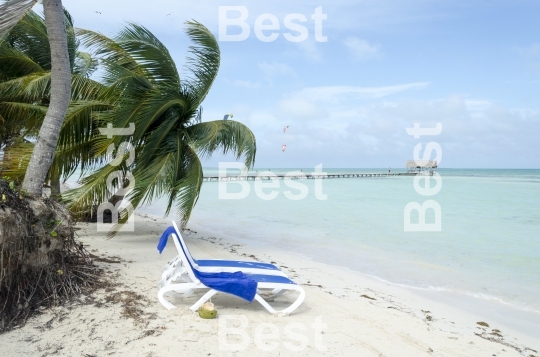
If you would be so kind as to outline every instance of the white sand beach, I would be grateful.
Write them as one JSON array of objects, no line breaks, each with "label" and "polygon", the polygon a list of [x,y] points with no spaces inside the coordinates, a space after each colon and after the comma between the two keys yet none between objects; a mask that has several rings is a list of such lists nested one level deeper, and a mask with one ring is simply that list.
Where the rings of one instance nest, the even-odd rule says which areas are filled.
[{"label": "white sand beach", "polygon": [[[249,304],[241,299],[221,294],[211,299],[218,311],[217,319],[204,320],[187,308],[199,298],[171,299],[178,309],[166,310],[157,300],[157,284],[161,276],[161,268],[177,254],[171,240],[161,256],[156,251],[157,240],[170,221],[138,214],[134,233],[123,233],[112,239],[107,239],[105,233],[96,232],[94,224],[80,224],[77,235],[91,253],[102,258],[97,264],[103,267],[113,286],[99,290],[91,296],[82,296],[71,304],[48,310],[29,320],[25,326],[0,335],[0,356],[7,356],[176,356],[252,356],[256,355],[347,356],[538,356],[539,341],[474,315],[422,297],[408,290],[386,284],[344,269],[319,263],[285,251],[244,245],[190,224],[185,237],[193,255],[199,258],[252,259],[276,263],[307,292],[305,302],[289,317],[274,317],[256,302]],[[283,307],[290,299],[285,295],[274,302]],[[240,327],[241,320],[248,323],[239,333],[231,328]],[[220,342],[220,333],[226,338]]]}]

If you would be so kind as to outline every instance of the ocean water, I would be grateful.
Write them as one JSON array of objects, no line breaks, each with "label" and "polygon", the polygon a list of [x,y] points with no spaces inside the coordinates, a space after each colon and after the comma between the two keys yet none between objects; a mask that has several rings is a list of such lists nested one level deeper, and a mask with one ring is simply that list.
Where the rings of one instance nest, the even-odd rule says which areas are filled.
[{"label": "ocean water", "polygon": [[[251,181],[249,196],[239,200],[219,199],[219,182],[205,182],[191,221],[215,232],[233,236],[250,244],[265,245],[286,249],[319,261],[344,267],[367,274],[392,283],[418,288],[451,292],[500,303],[524,311],[540,313],[540,170],[470,170],[438,169],[442,179],[442,189],[435,196],[425,197],[415,191],[412,176],[388,177],[328,179],[321,181],[322,191],[328,197],[324,201],[316,198],[314,180],[300,180],[308,189],[307,198],[300,200],[289,200],[283,193],[291,189],[279,180],[278,196],[270,201],[258,197]],[[441,205],[441,232],[404,232],[404,208],[410,202],[422,203],[429,198]],[[328,169],[329,173],[344,172],[386,172],[388,169]],[[164,215],[158,202],[148,210],[157,215]],[[240,185],[232,183],[226,188],[228,192],[240,192]],[[206,168],[205,175],[215,175],[218,170]],[[287,169],[272,169],[276,173],[295,171]],[[427,221],[434,220],[434,215],[427,214]],[[303,169],[304,173],[314,169]]]}]

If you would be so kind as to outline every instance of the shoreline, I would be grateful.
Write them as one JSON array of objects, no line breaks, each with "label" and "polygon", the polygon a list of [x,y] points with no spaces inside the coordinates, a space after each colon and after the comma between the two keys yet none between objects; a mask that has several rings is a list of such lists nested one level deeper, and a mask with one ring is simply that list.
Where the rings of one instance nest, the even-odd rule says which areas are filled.
[{"label": "shoreline", "polygon": [[[505,331],[509,331],[517,339],[540,348],[540,337],[534,333],[540,324],[540,314],[524,310],[509,304],[482,298],[463,293],[418,287],[391,282],[380,277],[368,274],[343,266],[318,261],[306,255],[292,251],[286,251],[267,245],[250,245],[249,249],[253,251],[265,251],[267,255],[287,256],[292,260],[300,260],[304,263],[311,262],[316,265],[324,266],[331,270],[336,270],[344,272],[350,280],[358,281],[369,287],[383,291],[388,294],[395,295],[400,297],[407,296],[406,300],[413,303],[415,310],[422,310],[422,306],[437,306],[440,310],[440,314],[446,319],[461,320],[462,324],[474,325],[479,321],[491,322]],[[214,235],[225,236],[222,232],[216,232],[200,227],[200,224],[188,224],[188,228],[200,232],[205,232],[201,235]],[[239,239],[227,234],[226,239],[237,244],[250,244],[244,239]]]},{"label": "shoreline", "polygon": [[[290,346],[297,348],[301,356],[326,355],[397,356],[536,356],[539,344],[499,324],[481,320],[476,316],[448,306],[442,302],[432,301],[404,289],[389,285],[341,268],[310,260],[293,253],[272,248],[245,244],[234,239],[207,231],[192,223],[184,237],[194,257],[273,261],[307,292],[305,302],[289,317],[275,318],[256,302],[250,303],[219,293],[212,300],[218,310],[218,318],[205,321],[187,309],[198,297],[170,300],[178,309],[167,310],[157,301],[157,286],[163,265],[177,254],[171,240],[161,256],[156,251],[157,240],[170,221],[138,212],[135,221],[135,232],[122,233],[109,240],[104,232],[96,232],[94,224],[79,224],[77,234],[88,250],[102,259],[97,262],[106,272],[112,284],[90,296],[83,296],[67,305],[48,310],[30,319],[25,326],[0,335],[0,351],[9,351],[16,355],[99,356],[111,354],[141,356],[177,356],[180,349],[187,356],[212,355],[250,356],[263,353],[262,348],[274,348],[273,354],[291,355]],[[244,330],[250,342],[237,352],[220,349],[220,323],[234,316],[245,316],[248,323]],[[279,335],[274,340],[266,335],[262,344],[256,344],[261,327],[272,325]],[[326,326],[318,337],[312,328],[318,317]],[[242,343],[240,336],[228,335],[228,343]],[[292,299],[285,296],[276,300],[275,304],[285,304]],[[288,335],[286,329],[296,325],[295,335]],[[487,322],[488,326],[481,326],[476,322]],[[325,351],[318,349],[324,345]]]},{"label": "shoreline", "polygon": [[[358,275],[363,279],[367,279],[369,284],[382,284],[382,286],[390,286],[417,295],[434,302],[444,301],[448,306],[471,314],[485,320],[491,320],[502,326],[507,330],[511,330],[540,347],[540,337],[533,332],[540,328],[540,313],[508,303],[496,296],[482,297],[473,292],[453,291],[449,289],[434,287],[429,288],[393,282],[382,277],[357,270],[349,267],[318,260],[316,256],[320,258],[322,254],[315,254],[312,250],[311,257],[309,253],[303,254],[298,252],[299,244],[290,245],[287,252],[303,259],[331,266]],[[258,237],[250,242],[242,227],[236,228],[222,220],[216,225],[213,221],[210,228],[202,228],[204,221],[212,218],[206,210],[203,214],[199,213],[193,216],[188,226],[197,230],[203,231],[207,234],[222,236],[241,244],[248,244],[252,248],[258,248],[266,250],[279,251],[284,251],[268,242],[268,234],[262,234],[263,238]],[[145,214],[153,215],[153,210],[149,209]]]}]

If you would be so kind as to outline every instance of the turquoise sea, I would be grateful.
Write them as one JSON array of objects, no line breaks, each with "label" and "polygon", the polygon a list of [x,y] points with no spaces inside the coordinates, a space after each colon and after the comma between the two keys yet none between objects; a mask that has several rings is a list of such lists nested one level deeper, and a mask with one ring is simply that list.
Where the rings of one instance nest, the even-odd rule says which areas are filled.
[{"label": "turquoise sea", "polygon": [[[292,190],[280,180],[279,194],[274,200],[262,200],[254,191],[252,181],[250,193],[246,198],[238,200],[219,199],[219,183],[205,182],[192,219],[218,231],[232,232],[241,239],[257,244],[266,244],[297,252],[314,259],[359,271],[397,284],[430,289],[451,291],[490,300],[496,300],[525,311],[540,313],[540,170],[506,170],[438,169],[443,185],[439,193],[428,198],[415,192],[412,176],[369,178],[322,179],[322,192],[327,195],[327,200],[317,200],[314,191],[314,180],[301,180],[308,188],[308,196],[301,200],[290,200],[284,196],[283,191]],[[428,199],[433,199],[441,205],[442,227],[441,232],[404,232],[404,209],[408,202],[422,203]],[[386,172],[388,169],[325,169],[327,173],[368,172]],[[231,183],[227,191],[240,191],[238,184]],[[294,169],[271,169],[276,173],[295,171]],[[204,175],[214,175],[218,170],[206,169]],[[310,172],[314,170],[303,168],[302,172]]]},{"label": "turquoise sea", "polygon": [[[488,301],[537,316],[540,310],[540,170],[439,169],[443,187],[435,196],[425,197],[415,191],[412,176],[332,179],[321,180],[322,192],[327,195],[326,201],[315,198],[314,180],[300,180],[309,190],[306,199],[290,201],[282,192],[292,190],[279,180],[278,196],[272,200],[264,200],[258,197],[253,188],[254,183],[250,182],[250,193],[246,198],[238,200],[219,199],[219,182],[205,182],[198,202],[192,214],[192,222],[219,233],[230,235],[252,244],[273,246],[295,252],[315,260],[348,268],[396,284],[429,290],[450,292],[482,301]],[[410,202],[422,203],[428,199],[434,199],[441,206],[442,228],[440,232],[404,232],[404,208]],[[324,169],[329,173],[371,172],[386,173],[387,169]],[[240,191],[240,185],[232,183],[226,189],[231,192]],[[286,173],[297,169],[271,169],[275,173]],[[205,169],[205,175],[217,175],[217,169]],[[164,214],[154,205],[153,213],[160,215]],[[302,168],[302,172],[310,172],[314,169]]]}]

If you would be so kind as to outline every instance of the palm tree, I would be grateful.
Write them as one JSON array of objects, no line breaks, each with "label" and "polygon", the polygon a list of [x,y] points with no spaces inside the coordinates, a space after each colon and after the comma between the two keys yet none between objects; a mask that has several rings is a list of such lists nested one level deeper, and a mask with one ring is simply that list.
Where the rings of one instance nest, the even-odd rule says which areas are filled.
[{"label": "palm tree", "polygon": [[[7,175],[14,179],[24,177],[29,160],[35,146],[25,139],[37,136],[51,100],[51,55],[45,20],[34,12],[30,12],[11,29],[0,45],[0,119],[4,124],[0,129],[0,147],[5,153],[0,172],[1,176]],[[88,54],[79,51],[79,41],[76,39],[70,14],[66,10],[65,18],[72,87],[71,103],[61,129],[58,143],[53,162],[47,178],[52,180],[53,194],[58,194],[60,177],[69,177],[79,165],[84,166],[89,158],[89,148],[93,135],[93,128],[96,127],[94,112],[111,108],[107,104],[97,100],[100,92],[104,90],[104,86],[88,78],[97,66],[97,61]]]},{"label": "palm tree", "polygon": [[41,196],[44,182],[52,164],[61,128],[69,105],[71,94],[71,72],[63,7],[61,0],[44,0],[43,4],[44,8],[45,20],[51,51],[51,98],[48,110],[40,129],[39,133],[26,173],[22,186],[30,195]]},{"label": "palm tree", "polygon": [[[71,75],[66,30],[64,22],[64,14],[61,0],[43,0],[46,28],[49,39],[51,58],[51,94],[49,107],[38,134],[37,141],[30,159],[22,187],[31,195],[38,196],[42,195],[42,187],[51,166],[59,135],[70,100],[71,86]],[[31,8],[38,0],[12,0],[0,5],[0,41]]]},{"label": "palm tree", "polygon": [[[127,128],[131,122],[135,128],[132,136],[119,136],[101,141],[92,147],[96,157],[107,158],[107,147],[118,148],[122,142],[129,143],[134,150],[136,160],[129,159],[131,154],[124,149],[119,153],[124,160],[116,165],[97,166],[95,171],[83,179],[81,188],[68,192],[69,206],[72,212],[88,211],[97,203],[105,202],[111,199],[106,183],[108,177],[118,171],[123,172],[123,177],[113,181],[114,190],[125,187],[128,172],[133,175],[133,190],[125,197],[135,207],[163,196],[168,197],[167,215],[174,204],[184,227],[198,198],[203,179],[202,165],[198,156],[208,156],[217,151],[234,153],[237,159],[244,157],[245,166],[251,167],[255,161],[256,143],[254,135],[245,125],[231,120],[225,121],[221,120],[202,122],[202,103],[209,91],[219,69],[220,53],[217,41],[208,29],[198,22],[187,22],[187,34],[194,43],[189,49],[185,75],[181,76],[168,50],[150,31],[140,25],[129,24],[112,39],[98,33],[86,30],[77,31],[83,43],[94,50],[101,58],[105,69],[104,84],[108,86],[107,100],[114,103],[114,109],[101,115],[101,121],[112,124],[114,128]],[[124,210],[120,222],[125,222],[130,212]]]}]

